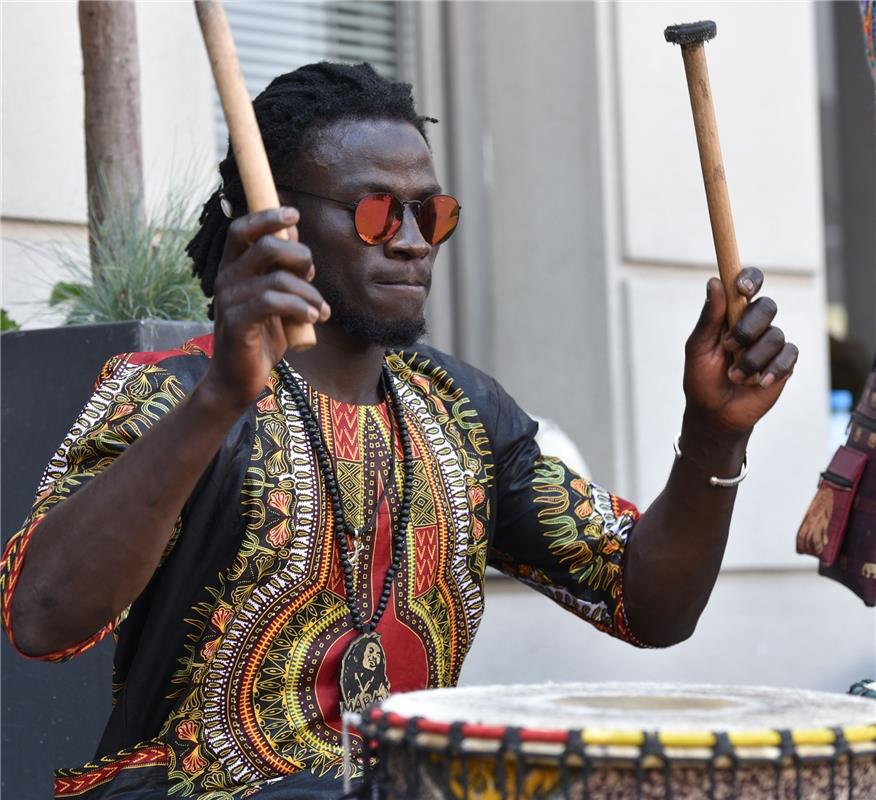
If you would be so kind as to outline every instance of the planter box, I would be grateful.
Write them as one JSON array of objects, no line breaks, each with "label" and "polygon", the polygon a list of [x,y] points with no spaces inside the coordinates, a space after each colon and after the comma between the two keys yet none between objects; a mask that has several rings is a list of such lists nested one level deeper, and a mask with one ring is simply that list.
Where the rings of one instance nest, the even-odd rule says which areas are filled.
[{"label": "planter box", "polygon": [[[94,382],[105,359],[119,352],[167,350],[208,330],[204,323],[145,321],[67,327],[5,333],[0,340],[0,361],[2,385],[2,514],[0,518],[4,543],[18,528],[29,511],[43,469],[92,392]],[[52,768],[78,766],[91,759],[110,710],[112,640],[106,640],[72,662],[60,665],[25,660],[16,654],[3,636],[2,651],[2,795],[11,798],[43,798],[52,796]]]}]

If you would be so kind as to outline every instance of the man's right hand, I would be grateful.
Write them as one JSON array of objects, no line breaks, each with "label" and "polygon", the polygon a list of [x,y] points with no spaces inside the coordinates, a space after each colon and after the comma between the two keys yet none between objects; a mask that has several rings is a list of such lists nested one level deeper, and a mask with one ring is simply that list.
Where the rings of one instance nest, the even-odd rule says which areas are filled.
[{"label": "man's right hand", "polygon": [[[295,208],[283,207],[241,216],[230,224],[214,292],[215,326],[213,360],[200,386],[223,407],[238,414],[243,412],[261,393],[275,364],[282,358],[288,347],[283,325],[284,319],[299,323],[325,322],[331,310],[318,291],[309,283],[316,274],[309,249],[297,241],[295,227],[300,215]],[[275,234],[283,229],[290,232],[288,240],[278,238]]]}]

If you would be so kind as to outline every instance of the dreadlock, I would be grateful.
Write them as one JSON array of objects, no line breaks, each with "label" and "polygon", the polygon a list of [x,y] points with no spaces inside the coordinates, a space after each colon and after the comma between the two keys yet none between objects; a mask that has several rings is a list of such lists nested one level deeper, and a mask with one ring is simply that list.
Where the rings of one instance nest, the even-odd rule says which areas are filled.
[{"label": "dreadlock", "polygon": [[[254,100],[254,108],[272,171],[276,174],[290,167],[315,132],[339,121],[353,119],[388,119],[408,122],[415,126],[426,141],[425,122],[436,122],[431,118],[418,115],[414,106],[410,84],[391,81],[380,76],[368,62],[352,65],[323,62],[303,67],[275,78]],[[235,158],[229,145],[226,157],[219,165],[222,184],[206,202],[199,218],[200,228],[185,250],[193,260],[193,274],[198,277],[205,295],[212,298],[216,278],[230,221],[220,208],[220,192],[224,194],[234,209],[246,208],[246,202]]]}]

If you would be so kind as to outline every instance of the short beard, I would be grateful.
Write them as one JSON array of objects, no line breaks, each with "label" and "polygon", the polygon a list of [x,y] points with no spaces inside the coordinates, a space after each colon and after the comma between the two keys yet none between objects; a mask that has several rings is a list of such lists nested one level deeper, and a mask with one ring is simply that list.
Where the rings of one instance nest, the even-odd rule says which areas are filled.
[{"label": "short beard", "polygon": [[333,285],[320,285],[317,278],[314,282],[331,309],[330,321],[348,335],[365,341],[372,344],[388,348],[402,348],[410,346],[426,335],[428,328],[425,318],[422,314],[415,318],[407,319],[381,319],[365,313],[347,302],[343,293]]}]

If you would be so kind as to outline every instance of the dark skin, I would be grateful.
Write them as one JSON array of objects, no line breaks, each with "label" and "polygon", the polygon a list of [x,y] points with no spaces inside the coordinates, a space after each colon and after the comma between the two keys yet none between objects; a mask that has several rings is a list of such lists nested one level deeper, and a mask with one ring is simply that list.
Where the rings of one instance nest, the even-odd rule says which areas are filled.
[{"label": "dark skin", "polygon": [[[13,602],[13,628],[18,646],[32,656],[53,652],[85,639],[132,603],[145,587],[158,564],[182,507],[230,428],[260,394],[275,363],[284,356],[313,386],[337,399],[354,403],[377,403],[384,346],[350,334],[334,319],[317,286],[341,287],[344,299],[375,319],[415,319],[422,315],[438,248],[424,241],[410,207],[395,238],[382,245],[367,246],[355,234],[349,209],[300,195],[281,198],[299,204],[301,242],[281,240],[271,234],[299,223],[299,210],[287,207],[240,216],[231,225],[216,286],[215,354],[205,375],[189,396],[93,481],[48,513],[30,544]],[[724,289],[716,278],[708,282],[709,299],[687,344],[684,386],[687,402],[680,441],[684,457],[675,463],[664,491],[641,517],[628,547],[624,590],[629,623],[641,641],[666,646],[690,636],[706,603],[721,564],[736,491],[709,487],[708,475],[737,475],[752,428],[776,401],[793,369],[798,352],[772,324],[777,308],[767,297],[751,303],[731,336],[726,334]],[[440,190],[429,149],[413,125],[394,121],[357,121],[334,124],[321,132],[304,160],[281,182],[352,203],[372,191],[390,191],[402,200],[421,200]],[[306,352],[288,352],[281,318],[319,323],[317,345]],[[748,268],[739,275],[738,290],[751,299],[757,294],[763,281],[760,271]],[[729,354],[736,354],[741,371],[728,374]],[[129,509],[123,527],[118,524],[117,508]],[[748,375],[761,374],[760,385],[746,385]]]}]

